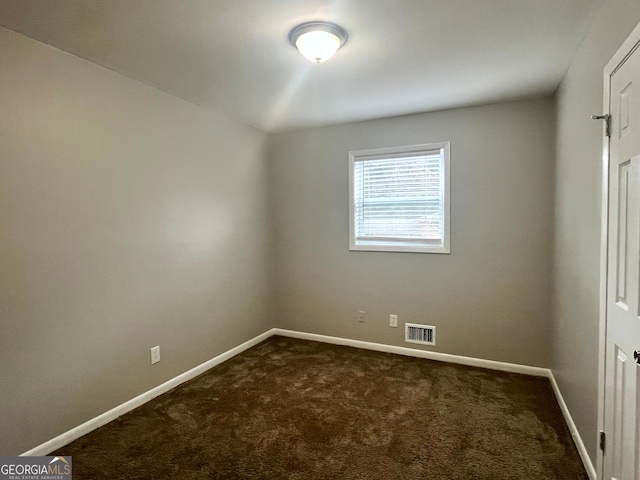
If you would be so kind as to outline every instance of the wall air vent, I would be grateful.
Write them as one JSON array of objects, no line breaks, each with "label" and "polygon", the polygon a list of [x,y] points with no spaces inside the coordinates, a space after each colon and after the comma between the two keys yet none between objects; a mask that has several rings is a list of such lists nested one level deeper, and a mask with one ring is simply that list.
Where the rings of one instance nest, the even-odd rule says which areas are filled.
[{"label": "wall air vent", "polygon": [[435,328],[437,327],[407,323],[405,325],[405,342],[426,345],[436,345]]}]

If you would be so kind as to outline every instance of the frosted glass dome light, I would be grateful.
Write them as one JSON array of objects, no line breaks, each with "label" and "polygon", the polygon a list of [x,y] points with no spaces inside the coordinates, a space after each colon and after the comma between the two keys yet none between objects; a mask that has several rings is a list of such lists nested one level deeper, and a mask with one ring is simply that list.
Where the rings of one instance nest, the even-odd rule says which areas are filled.
[{"label": "frosted glass dome light", "polygon": [[290,41],[300,52],[303,56],[313,62],[320,63],[325,61],[333,56],[337,51],[347,41],[347,33],[340,27],[333,24],[322,22],[310,22],[298,26],[293,29],[290,34]]}]

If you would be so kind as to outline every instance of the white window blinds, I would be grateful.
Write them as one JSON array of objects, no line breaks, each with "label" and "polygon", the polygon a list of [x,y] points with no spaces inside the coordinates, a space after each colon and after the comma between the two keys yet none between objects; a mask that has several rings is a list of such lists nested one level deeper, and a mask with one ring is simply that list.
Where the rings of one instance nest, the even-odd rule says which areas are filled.
[{"label": "white window blinds", "polygon": [[352,157],[352,210],[353,214],[352,241],[357,246],[402,246],[412,248],[444,247],[448,217],[447,205],[445,148],[428,150],[368,155]]}]

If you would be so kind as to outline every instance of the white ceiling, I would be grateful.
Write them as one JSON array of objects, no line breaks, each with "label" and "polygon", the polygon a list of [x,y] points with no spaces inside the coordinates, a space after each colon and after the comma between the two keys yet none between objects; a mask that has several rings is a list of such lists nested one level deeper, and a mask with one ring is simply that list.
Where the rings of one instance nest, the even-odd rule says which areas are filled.
[{"label": "white ceiling", "polygon": [[[217,111],[269,132],[472,105],[553,94],[586,32],[599,0],[251,0],[0,0],[0,24],[207,108]],[[302,57],[288,42],[288,32],[299,23],[315,20],[336,22],[348,31],[349,40],[333,59],[317,66]]]}]

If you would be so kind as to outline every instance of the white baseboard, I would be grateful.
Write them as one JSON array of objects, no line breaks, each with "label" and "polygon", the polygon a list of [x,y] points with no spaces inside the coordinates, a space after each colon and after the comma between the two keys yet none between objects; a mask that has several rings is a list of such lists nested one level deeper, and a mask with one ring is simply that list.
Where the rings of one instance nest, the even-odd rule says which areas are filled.
[{"label": "white baseboard", "polygon": [[597,476],[596,471],[573,419],[560,391],[559,387],[551,370],[549,373],[549,379],[556,397],[577,449],[590,480],[597,480]]},{"label": "white baseboard", "polygon": [[596,480],[596,472],[551,370],[542,368],[448,354],[337,337],[274,328],[226,352],[94,418],[28,451],[21,455],[26,456],[37,456],[46,455],[89,433],[185,382],[194,378],[221,363],[241,353],[274,335],[340,345],[452,363],[508,372],[547,377],[550,381],[560,407],[590,479]]},{"label": "white baseboard", "polygon": [[288,337],[354,347],[364,349],[409,356],[445,362],[485,368],[494,370],[538,376],[548,377],[551,373],[548,369],[523,365],[495,361],[475,358],[409,348],[329,336],[281,329],[275,328],[272,334]]},{"label": "white baseboard", "polygon": [[236,347],[231,349],[196,367],[104,413],[54,438],[22,454],[22,456],[42,456],[56,450],[127,413],[132,410],[148,402],[158,396],[201,374],[219,364],[254,346],[273,335],[273,330],[270,330]]}]

